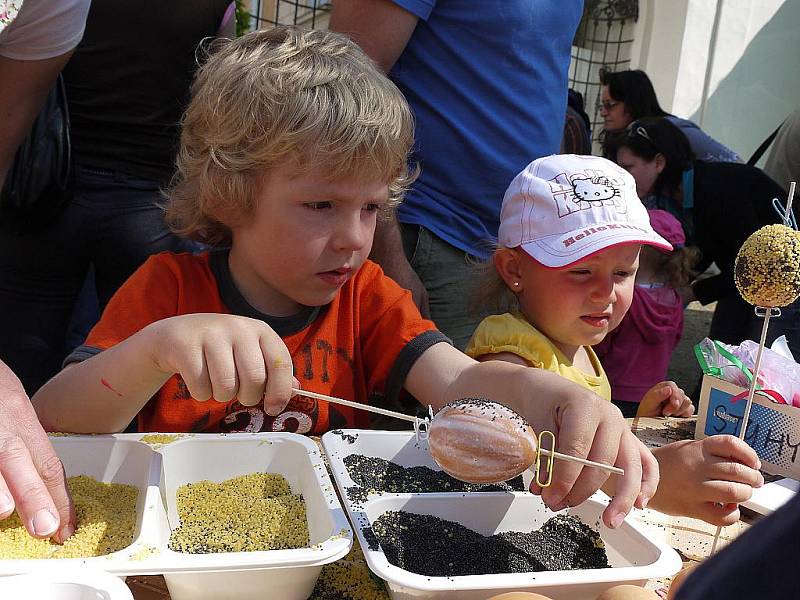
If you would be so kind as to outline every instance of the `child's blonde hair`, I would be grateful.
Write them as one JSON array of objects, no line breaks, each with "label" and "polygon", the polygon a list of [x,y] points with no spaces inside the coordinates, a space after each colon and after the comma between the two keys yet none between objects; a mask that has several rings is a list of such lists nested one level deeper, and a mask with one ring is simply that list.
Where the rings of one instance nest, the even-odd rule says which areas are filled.
[{"label": "child's blonde hair", "polygon": [[175,176],[167,196],[166,219],[174,232],[215,246],[231,243],[230,223],[253,210],[258,178],[279,162],[292,160],[299,173],[319,170],[333,178],[347,176],[381,178],[389,184],[390,205],[396,205],[416,175],[408,171],[407,160],[413,138],[413,117],[401,92],[357,46],[345,36],[331,32],[288,27],[255,31],[235,40],[224,40],[199,70],[193,86],[193,96],[185,114]]}]

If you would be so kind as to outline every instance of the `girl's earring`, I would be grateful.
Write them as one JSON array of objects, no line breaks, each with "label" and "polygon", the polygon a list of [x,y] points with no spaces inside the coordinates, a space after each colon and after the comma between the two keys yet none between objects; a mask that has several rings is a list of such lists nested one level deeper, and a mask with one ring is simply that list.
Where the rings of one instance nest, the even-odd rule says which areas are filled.
[{"label": "girl's earring", "polygon": [[514,286],[512,287],[518,288],[520,284],[518,281],[514,281],[512,285]]}]

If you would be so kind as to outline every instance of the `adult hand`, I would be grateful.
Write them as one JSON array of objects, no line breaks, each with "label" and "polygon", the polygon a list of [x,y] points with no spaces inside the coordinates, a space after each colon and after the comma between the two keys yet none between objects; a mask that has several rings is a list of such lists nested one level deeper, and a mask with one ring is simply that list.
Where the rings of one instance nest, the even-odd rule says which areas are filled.
[{"label": "adult hand", "polygon": [[54,537],[55,541],[62,542],[73,534],[76,524],[76,515],[68,490],[63,466],[38,420],[31,404],[20,382],[8,367],[0,360],[0,520],[10,516],[16,508],[23,523],[30,534],[38,538]]},{"label": "adult hand", "polygon": [[652,387],[643,397],[637,410],[637,417],[657,417],[661,416],[688,417],[693,416],[695,408],[688,396],[672,381],[663,381]]},{"label": "adult hand", "polygon": [[746,501],[752,496],[752,488],[764,485],[763,477],[759,471],[760,462],[754,450],[743,441],[731,435],[716,435],[700,440],[686,440],[672,443],[653,450],[660,466],[661,481],[651,503],[651,507],[668,514],[687,516],[701,519],[714,525],[731,525],[740,518],[739,503]]}]

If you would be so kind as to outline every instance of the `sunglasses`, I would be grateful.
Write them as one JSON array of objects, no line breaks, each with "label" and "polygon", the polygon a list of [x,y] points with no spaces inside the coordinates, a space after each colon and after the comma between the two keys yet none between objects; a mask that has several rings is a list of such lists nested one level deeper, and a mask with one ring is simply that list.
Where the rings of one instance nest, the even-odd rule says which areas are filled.
[{"label": "sunglasses", "polygon": [[652,144],[653,142],[647,131],[644,126],[636,122],[634,122],[629,125],[627,130],[627,134],[629,138],[634,138],[639,136],[645,139]]}]

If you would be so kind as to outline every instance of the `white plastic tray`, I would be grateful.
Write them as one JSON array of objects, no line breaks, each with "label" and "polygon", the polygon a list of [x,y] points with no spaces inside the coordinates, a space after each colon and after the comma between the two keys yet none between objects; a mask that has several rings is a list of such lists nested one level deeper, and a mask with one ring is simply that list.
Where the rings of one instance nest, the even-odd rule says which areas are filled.
[{"label": "white plastic tray", "polygon": [[764,515],[770,514],[792,499],[800,489],[800,481],[787,478],[781,478],[779,480],[766,484],[760,488],[754,488],[753,493],[750,499],[742,504],[745,507]]},{"label": "white plastic tray", "polygon": [[62,600],[133,600],[133,595],[122,579],[104,571],[84,566],[77,568],[56,568],[49,564],[47,569],[42,569],[22,575],[0,578],[0,598],[9,599]]},{"label": "white plastic tray", "polygon": [[[424,442],[418,442],[413,433],[352,430],[341,430],[343,435],[330,432],[322,436],[323,447],[329,458],[336,481],[371,570],[386,582],[393,600],[418,600],[424,598],[440,600],[482,600],[507,591],[528,591],[540,593],[556,600],[592,600],[605,589],[622,584],[642,585],[649,579],[670,576],[678,572],[682,564],[679,555],[665,543],[648,539],[641,528],[628,520],[615,530],[602,526],[601,515],[609,500],[600,492],[582,505],[565,510],[599,531],[605,543],[611,568],[514,574],[480,575],[461,577],[431,577],[415,574],[390,564],[381,550],[371,550],[362,530],[386,511],[397,510],[433,515],[459,523],[485,535],[511,530],[528,532],[539,528],[555,513],[546,508],[539,497],[526,492],[439,493],[423,494],[376,494],[360,504],[351,503],[344,488],[355,485],[342,461],[348,453],[385,458],[403,466],[423,465],[438,469],[430,457]],[[343,436],[356,437],[352,444]]]},{"label": "white plastic tray", "polygon": [[[137,523],[134,544],[120,551],[103,557],[51,560],[0,560],[0,575],[20,574],[49,564],[67,567],[85,565],[102,569],[117,576],[163,574],[173,600],[215,600],[226,597],[234,590],[237,599],[265,599],[265,590],[271,590],[271,597],[289,600],[302,600],[310,595],[322,566],[346,555],[352,544],[352,532],[334,490],[316,443],[304,436],[288,433],[261,433],[257,434],[200,434],[185,436],[169,444],[150,446],[139,441],[141,434],[55,437],[51,440],[63,462],[68,476],[84,474],[102,481],[137,485],[140,491],[137,507]],[[287,479],[294,493],[302,494],[306,503],[310,548],[256,552],[201,554],[176,553],[167,548],[172,527],[179,525],[175,504],[175,491],[183,484],[206,479],[218,482],[252,472],[278,472]]]}]

